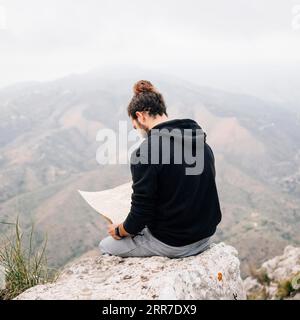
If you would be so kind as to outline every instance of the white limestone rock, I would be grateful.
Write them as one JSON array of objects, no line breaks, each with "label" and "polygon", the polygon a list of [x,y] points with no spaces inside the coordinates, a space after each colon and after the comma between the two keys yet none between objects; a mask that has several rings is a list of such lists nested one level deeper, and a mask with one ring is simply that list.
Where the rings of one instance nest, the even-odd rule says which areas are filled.
[{"label": "white limestone rock", "polygon": [[262,264],[262,266],[266,271],[270,279],[277,282],[289,277],[294,274],[300,273],[300,246],[299,248],[291,246],[287,246],[284,250],[283,255],[274,257],[274,258],[267,261]]},{"label": "white limestone rock", "polygon": [[18,300],[27,299],[33,300],[42,299],[120,299],[132,300],[143,299],[245,299],[246,297],[240,274],[240,262],[238,258],[236,249],[223,243],[211,245],[209,249],[199,255],[182,258],[171,258],[159,256],[147,257],[129,257],[123,258],[106,254],[89,257],[83,257],[71,265],[66,267],[55,283],[37,286],[29,289],[17,297]]},{"label": "white limestone rock", "polygon": [[[244,285],[248,298],[257,299],[268,299],[272,300],[279,299],[286,299],[290,300],[292,299],[299,300],[300,284],[300,248],[291,246],[287,246],[281,256],[277,256],[263,263],[259,271],[264,274],[265,279],[264,283],[259,283],[258,279],[254,279],[253,277],[249,277],[244,280]],[[285,290],[282,290],[281,286],[288,281],[294,289],[290,293]]]}]

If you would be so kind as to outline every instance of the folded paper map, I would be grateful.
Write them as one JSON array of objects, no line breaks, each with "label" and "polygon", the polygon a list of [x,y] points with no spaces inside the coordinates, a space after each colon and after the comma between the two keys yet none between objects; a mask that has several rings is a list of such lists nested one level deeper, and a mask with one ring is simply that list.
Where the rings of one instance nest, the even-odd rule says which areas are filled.
[{"label": "folded paper map", "polygon": [[126,183],[117,187],[97,192],[90,192],[78,190],[81,195],[91,207],[99,213],[110,223],[122,223],[126,218],[130,210],[131,205],[132,183]]}]

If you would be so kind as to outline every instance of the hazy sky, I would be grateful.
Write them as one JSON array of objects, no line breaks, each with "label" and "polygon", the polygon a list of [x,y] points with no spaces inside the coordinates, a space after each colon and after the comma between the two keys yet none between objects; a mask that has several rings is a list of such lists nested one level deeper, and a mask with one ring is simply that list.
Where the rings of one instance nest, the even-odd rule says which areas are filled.
[{"label": "hazy sky", "polygon": [[[0,0],[0,86],[27,80],[44,80],[53,79],[74,72],[81,72],[103,65],[111,65],[133,64],[172,73],[205,84],[241,89],[240,84],[248,78],[252,79],[261,70],[276,70],[278,66],[286,77],[299,71],[300,61],[300,0],[177,0],[154,0],[150,1],[136,0]],[[266,71],[269,81],[273,77]]]}]

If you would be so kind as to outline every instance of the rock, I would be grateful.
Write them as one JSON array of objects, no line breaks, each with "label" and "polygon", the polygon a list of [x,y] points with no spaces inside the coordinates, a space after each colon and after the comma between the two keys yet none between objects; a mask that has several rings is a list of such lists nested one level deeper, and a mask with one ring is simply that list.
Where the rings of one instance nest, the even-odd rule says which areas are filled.
[{"label": "rock", "polygon": [[271,280],[277,282],[281,281],[289,277],[293,274],[300,272],[300,246],[299,248],[291,246],[287,246],[284,250],[283,255],[274,257],[274,258],[263,263],[262,267],[266,272]]},{"label": "rock", "polygon": [[124,258],[106,254],[83,258],[65,268],[55,283],[40,285],[29,289],[17,297],[18,300],[27,299],[121,299],[129,300],[144,299],[245,299],[246,297],[239,269],[240,264],[236,249],[223,243],[211,245],[209,249],[198,255],[182,258],[171,258],[159,256],[145,257],[130,257]]},{"label": "rock", "polygon": [[244,280],[244,288],[248,294],[250,293],[254,293],[262,290],[263,289],[263,285],[259,283],[257,279],[250,277],[249,277]]},{"label": "rock", "polygon": [[246,291],[248,299],[286,299],[290,300],[292,299],[299,300],[300,284],[300,248],[288,246],[284,250],[283,255],[275,257],[263,263],[261,267],[257,271],[258,275],[256,279],[254,276],[246,278],[244,281],[244,287]]},{"label": "rock", "polygon": [[250,277],[249,277],[244,280],[244,288],[247,294],[247,298],[250,300],[263,300],[267,299],[267,296],[266,289],[257,279]]},{"label": "rock", "polygon": [[6,289],[5,288],[5,269],[4,267],[0,265],[0,290]]},{"label": "rock", "polygon": [[300,300],[300,293],[299,293],[294,296],[290,298],[285,299],[288,300]]}]

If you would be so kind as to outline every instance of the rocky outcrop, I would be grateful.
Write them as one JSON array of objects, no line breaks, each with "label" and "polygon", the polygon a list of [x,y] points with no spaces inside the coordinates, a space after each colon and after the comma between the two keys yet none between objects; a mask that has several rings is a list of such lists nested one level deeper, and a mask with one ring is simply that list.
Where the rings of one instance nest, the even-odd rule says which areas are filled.
[{"label": "rocky outcrop", "polygon": [[252,272],[252,276],[245,279],[244,284],[247,294],[248,299],[295,299],[300,300],[300,249],[292,246],[287,246],[284,251],[283,255],[274,257],[274,258],[264,262],[260,268]]},{"label": "rocky outcrop", "polygon": [[106,254],[83,257],[71,265],[66,267],[55,283],[33,287],[17,297],[18,300],[25,299],[124,299],[128,300],[145,299],[246,299],[245,293],[240,275],[240,265],[236,249],[223,243],[211,245],[209,249],[198,255],[182,258],[172,258],[158,256],[148,257],[131,257],[123,258]]}]

